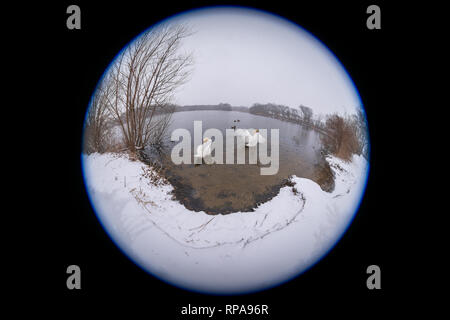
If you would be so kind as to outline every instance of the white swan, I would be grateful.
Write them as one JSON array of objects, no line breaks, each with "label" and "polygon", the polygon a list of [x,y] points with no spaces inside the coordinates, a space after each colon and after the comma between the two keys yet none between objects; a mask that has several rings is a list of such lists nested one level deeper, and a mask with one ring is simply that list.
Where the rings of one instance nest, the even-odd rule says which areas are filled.
[{"label": "white swan", "polygon": [[246,146],[250,147],[254,147],[259,143],[263,143],[267,140],[259,133],[259,129],[256,129],[253,134],[250,134],[248,138],[248,143],[247,141]]},{"label": "white swan", "polygon": [[240,137],[244,140],[244,143],[248,143],[248,140],[251,135],[249,131],[250,130],[244,129],[237,129],[236,131],[235,129],[235,134]]},{"label": "white swan", "polygon": [[199,162],[201,163],[201,159],[205,159],[205,163],[206,161],[208,164],[210,157],[211,159],[211,151],[212,153],[211,146],[212,140],[206,137],[206,138],[203,139],[203,144],[199,145],[197,148],[197,152],[194,156],[194,163],[197,163],[198,159],[200,160]]}]

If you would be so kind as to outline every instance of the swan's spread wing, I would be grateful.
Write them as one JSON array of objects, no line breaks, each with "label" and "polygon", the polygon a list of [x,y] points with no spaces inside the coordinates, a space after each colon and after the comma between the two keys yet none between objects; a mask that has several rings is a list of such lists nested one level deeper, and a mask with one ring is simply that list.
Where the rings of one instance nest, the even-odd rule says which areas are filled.
[{"label": "swan's spread wing", "polygon": [[201,157],[203,149],[203,145],[199,145],[197,148],[197,152],[195,156],[200,157]]},{"label": "swan's spread wing", "polygon": [[245,130],[244,133],[244,138],[246,143],[248,143],[251,136],[252,136],[249,131],[250,130]]},{"label": "swan's spread wing", "polygon": [[211,143],[213,142],[209,141],[203,145],[203,155],[204,157],[209,156],[210,156],[212,151],[211,148]]},{"label": "swan's spread wing", "polygon": [[247,146],[251,147],[255,147],[257,144],[257,140],[258,140],[256,135],[252,135],[254,136],[249,136],[249,140],[247,144]]},{"label": "swan's spread wing", "polygon": [[245,143],[249,142],[248,141],[248,138],[250,135],[248,131],[249,130],[242,129],[238,129],[235,131],[235,135]]},{"label": "swan's spread wing", "polygon": [[257,137],[258,143],[265,143],[266,141],[266,139],[259,133],[257,133]]},{"label": "swan's spread wing", "polygon": [[246,136],[250,135],[249,134],[248,130],[242,129],[237,129],[235,132],[236,135],[245,137]]}]

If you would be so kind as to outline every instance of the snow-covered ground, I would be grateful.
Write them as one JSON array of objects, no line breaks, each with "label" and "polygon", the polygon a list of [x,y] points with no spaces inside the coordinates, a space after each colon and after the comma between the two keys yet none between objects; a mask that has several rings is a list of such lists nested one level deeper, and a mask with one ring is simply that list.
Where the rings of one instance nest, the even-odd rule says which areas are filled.
[{"label": "snow-covered ground", "polygon": [[149,180],[150,168],[139,161],[130,161],[126,155],[104,154],[92,154],[83,156],[86,183],[91,200],[103,225],[113,239],[129,257],[146,270],[160,278],[178,286],[210,293],[237,293],[263,289],[287,280],[299,274],[320,259],[338,240],[350,222],[359,204],[366,180],[368,164],[363,157],[354,156],[352,161],[347,163],[333,157],[327,158],[335,174],[335,190],[331,193],[323,192],[318,184],[308,179],[293,177],[297,194],[290,186],[283,187],[278,195],[268,202],[261,205],[253,212],[238,212],[226,215],[208,215],[203,212],[190,211],[171,197],[172,185],[162,183],[156,185]]}]

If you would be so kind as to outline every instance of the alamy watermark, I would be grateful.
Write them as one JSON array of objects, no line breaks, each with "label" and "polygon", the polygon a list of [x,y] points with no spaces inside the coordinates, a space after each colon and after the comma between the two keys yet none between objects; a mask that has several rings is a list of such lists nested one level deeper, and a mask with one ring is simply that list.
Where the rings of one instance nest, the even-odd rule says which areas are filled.
[{"label": "alamy watermark", "polygon": [[71,265],[67,267],[66,272],[69,275],[66,281],[66,285],[69,290],[77,289],[81,289],[81,270],[79,266],[77,265]]},{"label": "alamy watermark", "polygon": [[70,30],[80,30],[81,28],[81,10],[79,6],[77,5],[71,5],[67,7],[66,12],[66,13],[70,15],[67,17],[66,23],[66,27]]},{"label": "alamy watermark", "polygon": [[[268,153],[268,146],[267,129],[225,129],[225,164],[242,164],[246,164],[245,148],[248,148],[248,164],[259,164],[267,166],[260,168],[260,175],[273,175],[277,173],[279,169],[279,129],[270,129],[270,156]],[[207,129],[203,134],[202,125],[202,121],[194,121],[194,142],[195,150],[193,158],[195,164],[224,164],[223,146],[224,138],[221,130],[213,128]],[[174,164],[192,164],[192,150],[191,146],[192,138],[189,130],[182,128],[178,128],[173,131],[171,135],[171,140],[177,142],[182,138],[180,142],[173,147],[171,154],[171,159]],[[237,141],[236,146],[236,163],[235,162],[235,140]]]}]

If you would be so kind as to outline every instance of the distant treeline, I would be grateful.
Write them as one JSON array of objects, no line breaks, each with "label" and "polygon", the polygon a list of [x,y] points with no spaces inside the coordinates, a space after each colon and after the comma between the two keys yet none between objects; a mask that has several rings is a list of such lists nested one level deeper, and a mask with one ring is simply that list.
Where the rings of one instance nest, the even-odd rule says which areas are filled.
[{"label": "distant treeline", "polygon": [[230,104],[226,103],[219,103],[221,104],[213,105],[198,105],[176,106],[175,108],[175,112],[192,111],[214,110],[227,111],[249,112],[249,108],[244,106],[231,106]]},{"label": "distant treeline", "polygon": [[362,154],[367,160],[369,156],[368,130],[365,116],[362,109],[358,109],[357,113],[353,115],[346,115],[332,114],[324,116],[319,115],[315,115],[312,108],[302,105],[295,109],[284,105],[269,103],[264,104],[256,103],[249,107],[232,106],[227,103],[221,103],[217,105],[203,105],[175,106],[174,112],[209,110],[238,111],[300,124],[322,133],[321,138],[325,147],[327,152],[335,155],[343,159],[349,160],[353,154]]},{"label": "distant treeline", "polygon": [[332,114],[324,116],[319,115],[315,115],[312,108],[302,105],[295,109],[284,105],[269,103],[264,104],[256,103],[250,107],[240,106],[233,106],[227,103],[222,103],[215,105],[194,105],[180,106],[172,104],[156,107],[154,109],[154,115],[178,112],[197,111],[211,110],[212,111],[235,111],[248,113],[294,123],[300,124],[322,133],[324,145],[326,145],[328,152],[349,160],[352,154],[362,154],[368,159],[369,146],[368,141],[368,130],[367,125],[363,111],[359,110],[355,115],[346,115]]},{"label": "distant treeline", "polygon": [[299,123],[312,126],[313,122],[313,111],[311,108],[301,105],[300,105],[298,109],[291,108],[287,106],[274,104],[270,103],[264,104],[255,103],[254,105],[249,108],[249,112],[253,114],[258,115],[274,118],[285,121]]},{"label": "distant treeline", "polygon": [[180,106],[176,106],[174,110],[175,112],[192,111],[209,110],[232,111],[244,112],[282,120],[292,122],[313,126],[313,112],[311,108],[301,105],[298,110],[287,106],[269,103],[265,104],[254,103],[251,107],[239,106],[233,106],[227,103],[221,103],[216,105],[198,105]]}]

